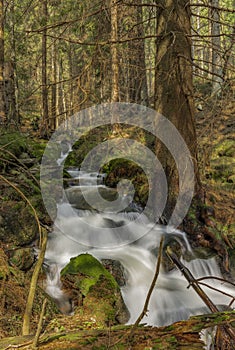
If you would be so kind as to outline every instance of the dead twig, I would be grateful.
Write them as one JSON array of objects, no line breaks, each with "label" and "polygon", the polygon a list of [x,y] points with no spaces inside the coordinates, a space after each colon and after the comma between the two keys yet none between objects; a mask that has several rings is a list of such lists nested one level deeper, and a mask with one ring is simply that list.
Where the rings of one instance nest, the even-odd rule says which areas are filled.
[{"label": "dead twig", "polygon": [[148,311],[148,307],[151,296],[157,281],[157,279],[159,275],[162,257],[162,253],[163,249],[164,238],[162,236],[160,243],[158,257],[155,273],[150,287],[147,295],[143,309],[141,313],[133,326],[131,330],[130,337],[134,331],[138,326],[143,318],[147,313]]},{"label": "dead twig", "polygon": [[43,304],[41,312],[39,321],[35,337],[32,345],[32,349],[37,349],[38,343],[39,338],[41,333],[43,323],[43,319],[45,312],[47,301],[46,297],[43,302]]}]

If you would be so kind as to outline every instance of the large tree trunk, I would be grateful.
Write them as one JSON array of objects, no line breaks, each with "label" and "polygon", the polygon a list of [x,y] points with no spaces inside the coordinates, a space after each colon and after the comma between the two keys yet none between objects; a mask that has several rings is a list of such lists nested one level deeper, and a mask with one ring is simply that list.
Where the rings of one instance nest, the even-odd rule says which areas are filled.
[{"label": "large tree trunk", "polygon": [[[157,30],[156,53],[155,93],[155,109],[171,121],[179,131],[190,151],[195,168],[195,193],[199,193],[200,185],[199,176],[197,166],[197,146],[194,113],[192,74],[191,42],[189,38],[191,30],[190,19],[190,10],[188,1],[184,0],[174,1],[172,0],[160,1],[162,8],[157,11]],[[165,146],[161,143],[157,143],[156,148],[157,153],[165,172],[168,182],[168,199],[163,215],[163,219],[168,222],[176,203],[179,190],[179,179],[176,165],[174,160]]]},{"label": "large tree trunk", "polygon": [[0,123],[6,122],[5,121],[5,91],[4,72],[4,15],[3,4],[3,0],[0,0]]}]

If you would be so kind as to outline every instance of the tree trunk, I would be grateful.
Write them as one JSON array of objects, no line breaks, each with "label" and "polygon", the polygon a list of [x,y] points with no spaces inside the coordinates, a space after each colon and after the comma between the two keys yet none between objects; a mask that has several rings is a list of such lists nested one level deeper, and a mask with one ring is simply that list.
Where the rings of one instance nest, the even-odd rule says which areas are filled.
[{"label": "tree trunk", "polygon": [[5,111],[5,91],[4,72],[4,13],[3,0],[0,0],[0,123],[6,122],[5,121],[6,116]]},{"label": "tree trunk", "polygon": [[118,38],[118,9],[117,0],[111,0],[110,6],[111,16],[111,46],[112,76],[111,101],[114,102],[118,102],[119,100],[119,65],[117,44]]},{"label": "tree trunk", "polygon": [[57,106],[58,106],[57,99],[57,74],[57,49],[56,44],[57,43],[53,42],[52,47],[52,59],[51,57],[52,63],[52,77],[53,83],[51,87],[51,111],[50,126],[50,130],[55,130],[57,126],[57,111],[58,113]]},{"label": "tree trunk", "polygon": [[212,50],[212,94],[217,94],[220,92],[222,85],[223,81],[222,74],[222,63],[221,50],[220,29],[220,25],[219,20],[220,22],[219,10],[217,9],[219,6],[219,0],[211,0],[212,11],[211,12],[211,16],[212,22],[211,20]]},{"label": "tree trunk", "polygon": [[[192,159],[195,167],[195,190],[198,194],[200,187],[199,175],[197,167],[197,147],[194,112],[192,73],[191,40],[190,39],[191,28],[190,19],[190,8],[187,0],[180,0],[176,2],[172,0],[160,1],[162,8],[157,11],[157,27],[155,85],[155,94],[154,101],[156,110],[171,121],[178,130],[190,150]],[[179,192],[179,181],[177,168],[174,160],[165,146],[158,142],[156,146],[156,151],[163,167],[168,181],[168,198],[163,215],[164,221],[168,222],[177,200],[177,196]]]},{"label": "tree trunk", "polygon": [[[47,31],[46,27],[43,31],[42,36],[42,122],[41,129],[40,133],[42,137],[48,136],[49,119],[48,98],[47,76]],[[43,8],[43,15],[44,21],[43,25],[46,26],[47,24],[48,13],[47,0],[44,0],[42,4]]]},{"label": "tree trunk", "polygon": [[18,85],[17,68],[16,47],[15,26],[16,22],[15,13],[15,1],[13,0],[11,4],[10,12],[9,16],[10,20],[11,31],[10,44],[10,50],[11,54],[10,56],[10,60],[7,65],[5,65],[5,89],[6,101],[5,99],[6,107],[7,123],[13,124],[17,128],[20,122],[19,116],[18,97]]},{"label": "tree trunk", "polygon": [[[136,0],[135,2],[136,6],[128,6],[123,8],[125,12],[123,14],[123,18],[125,22],[129,24],[128,38],[135,38],[135,40],[132,40],[127,44],[126,57],[124,61],[126,60],[128,68],[128,72],[127,73],[125,67],[123,68],[123,72],[127,77],[127,83],[124,89],[123,94],[125,98],[127,97],[129,102],[132,102],[141,104],[148,105],[148,99],[147,78],[146,74],[145,53],[145,44],[143,39],[141,39],[144,35],[143,21],[142,6],[142,0]],[[136,38],[141,38],[137,41]],[[124,76],[123,80],[126,78]]]}]

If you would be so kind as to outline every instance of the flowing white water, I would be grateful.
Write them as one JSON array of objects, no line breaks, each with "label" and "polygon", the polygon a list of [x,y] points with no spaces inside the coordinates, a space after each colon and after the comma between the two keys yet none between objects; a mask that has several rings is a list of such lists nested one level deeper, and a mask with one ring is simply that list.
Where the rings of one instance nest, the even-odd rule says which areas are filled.
[{"label": "flowing white water", "polygon": [[[185,234],[177,230],[172,234],[168,234],[164,226],[156,225],[146,234],[141,237],[141,232],[146,232],[146,225],[152,227],[148,219],[141,215],[141,222],[133,222],[138,216],[136,212],[115,214],[110,213],[100,214],[95,214],[88,211],[74,210],[75,214],[71,216],[70,203],[61,203],[58,207],[58,212],[53,231],[49,239],[45,260],[50,267],[47,282],[47,292],[63,305],[63,294],[61,290],[59,275],[62,268],[69,262],[70,258],[85,252],[89,253],[100,259],[107,258],[120,261],[124,269],[126,284],[121,288],[124,300],[130,313],[129,323],[134,323],[142,310],[154,273],[157,259],[157,252],[161,236],[164,235],[166,243],[169,239],[175,239],[181,246],[183,251],[192,257],[191,261],[182,260],[184,264],[188,267],[195,278],[213,276],[222,277],[216,262],[214,258],[206,259],[198,259],[194,257]],[[150,325],[166,325],[179,320],[186,319],[191,315],[210,312],[192,288],[188,288],[188,284],[183,276],[177,269],[167,272],[162,269],[151,297],[148,315],[141,321]],[[206,293],[216,305],[229,305],[231,297],[203,286]],[[96,248],[99,244],[99,237],[96,233],[97,226],[105,228],[108,241],[116,242],[112,248]],[[234,289],[229,285],[213,279],[207,282],[214,288],[219,289],[230,295],[234,295]],[[120,246],[120,240],[118,226],[126,224],[126,235],[131,238],[131,243]],[[87,177],[88,186],[95,186],[96,176],[82,173],[83,179]],[[79,174],[76,170],[69,173],[76,178]],[[132,220],[131,232],[128,228],[128,224]],[[86,245],[80,243],[85,241],[90,243]]]}]

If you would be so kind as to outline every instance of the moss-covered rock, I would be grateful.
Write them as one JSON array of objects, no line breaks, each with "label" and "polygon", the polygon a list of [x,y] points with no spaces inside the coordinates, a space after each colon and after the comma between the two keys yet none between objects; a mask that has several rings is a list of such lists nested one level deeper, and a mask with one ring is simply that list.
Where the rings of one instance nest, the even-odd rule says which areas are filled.
[{"label": "moss-covered rock", "polygon": [[0,215],[2,219],[0,225],[0,240],[5,243],[12,244],[18,246],[20,246],[32,243],[37,237],[38,233],[38,229],[36,221],[29,207],[22,201],[17,202],[15,201],[7,201],[1,206],[0,211]]},{"label": "moss-covered rock", "polygon": [[15,266],[19,269],[23,271],[26,271],[30,269],[33,265],[35,261],[35,257],[32,248],[23,248],[19,249],[13,250],[11,255],[10,260],[11,265]]},{"label": "moss-covered rock", "polygon": [[75,314],[79,315],[83,318],[95,320],[95,324],[102,326],[109,324],[126,323],[129,317],[129,313],[123,301],[119,287],[115,279],[96,258],[89,254],[82,254],[77,257],[71,259],[69,264],[61,271],[61,277],[64,289],[66,293],[70,294],[75,304]]},{"label": "moss-covered rock", "polygon": [[0,169],[4,171],[4,172],[16,167],[18,165],[22,164],[29,168],[34,165],[39,163],[43,155],[46,144],[46,142],[42,140],[36,140],[31,137],[27,134],[22,133],[17,131],[13,132],[9,132],[0,130],[1,135],[0,138],[0,152],[1,156],[0,165]]},{"label": "moss-covered rock", "polygon": [[[36,211],[38,217],[42,223],[49,224],[51,221],[44,207],[39,181],[40,175],[40,169],[39,162],[42,156],[45,146],[45,142],[41,140],[35,140],[28,135],[18,132],[9,132],[3,131],[0,137],[0,169],[2,173],[0,180],[1,203],[0,208],[0,240],[5,243],[15,246],[21,246],[29,244],[37,238],[39,232],[35,216]],[[35,211],[33,213],[32,206]]]},{"label": "moss-covered rock", "polygon": [[146,205],[148,199],[149,187],[147,176],[144,172],[138,165],[131,161],[126,159],[119,158],[113,160],[109,163],[103,167],[102,171],[108,174],[105,179],[105,184],[110,187],[116,187],[119,182],[123,179],[127,179],[131,181],[135,189],[134,199],[136,203],[140,203],[143,207]]}]

